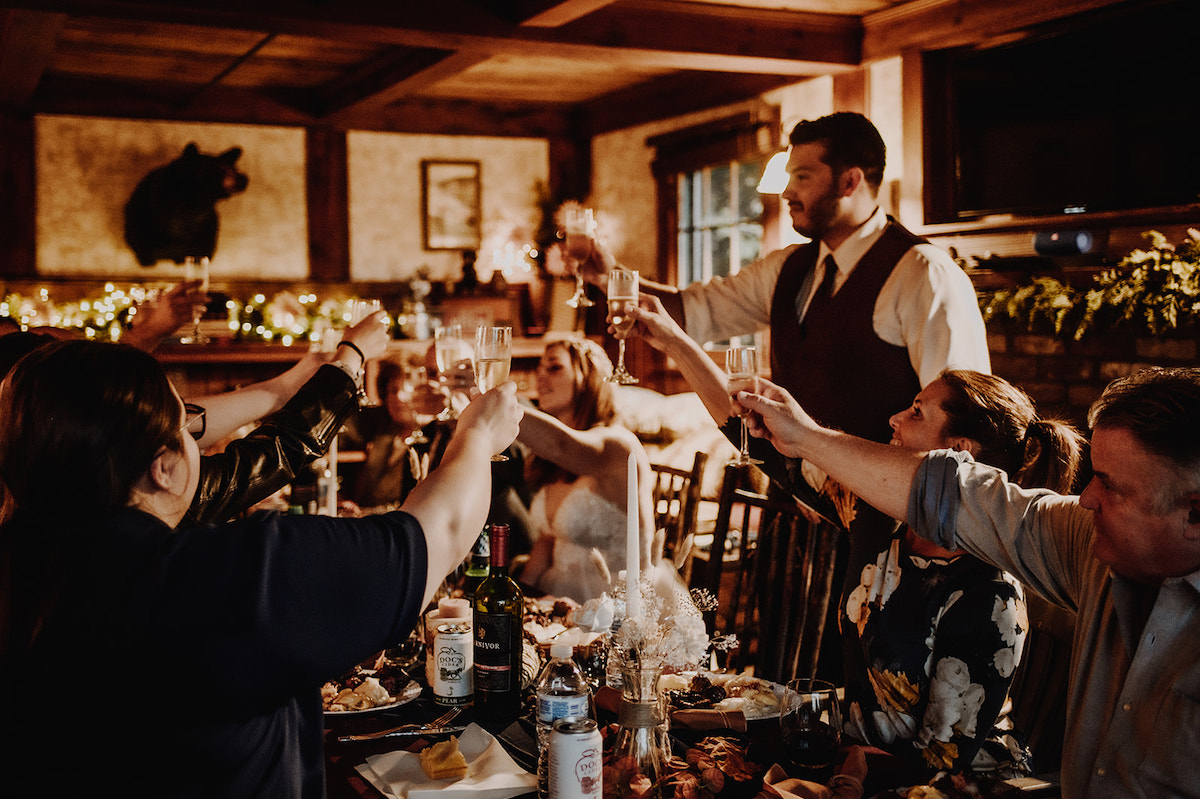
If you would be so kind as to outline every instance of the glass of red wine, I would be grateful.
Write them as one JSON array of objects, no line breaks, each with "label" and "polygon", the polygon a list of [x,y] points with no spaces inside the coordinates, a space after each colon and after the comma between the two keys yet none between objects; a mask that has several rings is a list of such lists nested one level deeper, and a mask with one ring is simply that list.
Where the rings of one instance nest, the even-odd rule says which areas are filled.
[{"label": "glass of red wine", "polygon": [[788,757],[796,766],[810,770],[825,769],[833,765],[838,755],[842,722],[841,710],[835,686],[828,682],[810,679],[797,679],[788,683],[780,716],[781,738]]}]

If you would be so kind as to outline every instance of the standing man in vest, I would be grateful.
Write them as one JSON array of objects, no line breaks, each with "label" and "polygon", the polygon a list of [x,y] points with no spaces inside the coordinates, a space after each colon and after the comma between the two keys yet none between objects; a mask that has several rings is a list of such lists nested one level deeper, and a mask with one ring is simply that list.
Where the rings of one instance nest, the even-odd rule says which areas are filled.
[{"label": "standing man in vest", "polygon": [[[973,285],[963,271],[945,252],[906,230],[876,204],[885,166],[885,145],[875,126],[861,114],[842,112],[799,123],[789,135],[788,183],[782,194],[795,230],[812,241],[771,252],[732,275],[679,289],[642,280],[641,290],[659,297],[666,309],[697,342],[717,341],[769,328],[771,345],[771,379],[789,391],[819,423],[876,441],[890,442],[889,416],[909,406],[913,397],[946,367],[991,372],[986,336]],[[852,539],[890,535],[892,521],[859,503]],[[842,543],[833,587],[855,588],[864,564]],[[602,288],[615,259],[600,247],[583,267],[586,278]],[[841,681],[840,647],[821,646],[821,676]],[[836,621],[836,592],[828,614],[827,633]],[[864,539],[863,552],[878,552]]]}]

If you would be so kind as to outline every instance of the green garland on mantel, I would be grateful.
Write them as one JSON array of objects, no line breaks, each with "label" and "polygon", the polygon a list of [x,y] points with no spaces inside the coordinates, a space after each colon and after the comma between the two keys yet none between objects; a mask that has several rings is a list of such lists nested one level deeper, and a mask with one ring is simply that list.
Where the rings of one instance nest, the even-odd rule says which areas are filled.
[{"label": "green garland on mantel", "polygon": [[[325,330],[343,328],[350,320],[349,299],[321,299],[314,293],[295,294],[289,291],[282,291],[270,298],[260,293],[244,300],[229,299],[226,303],[228,337],[231,341],[307,345],[321,341]],[[88,339],[119,340],[136,314],[136,306],[145,301],[151,289],[136,284],[122,288],[111,282],[106,284],[103,296],[68,302],[56,302],[45,287],[33,295],[9,294],[0,301],[0,317],[10,317],[24,329],[39,327],[53,327],[77,330]],[[401,319],[392,319],[389,314],[389,323],[399,326]]]},{"label": "green garland on mantel", "polygon": [[1172,245],[1160,231],[1152,230],[1142,233],[1150,247],[1132,251],[1114,268],[1095,276],[1095,287],[1082,291],[1049,277],[1035,277],[1026,285],[980,293],[980,306],[985,322],[1008,319],[1029,331],[1071,336],[1077,341],[1090,332],[1123,329],[1154,335],[1196,327],[1200,317],[1200,231],[1189,227],[1187,238],[1177,246]]}]

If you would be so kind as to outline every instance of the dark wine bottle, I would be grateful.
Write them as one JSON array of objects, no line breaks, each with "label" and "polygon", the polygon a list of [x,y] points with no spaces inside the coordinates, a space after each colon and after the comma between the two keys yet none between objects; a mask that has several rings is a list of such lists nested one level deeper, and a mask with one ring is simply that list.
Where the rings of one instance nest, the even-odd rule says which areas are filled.
[{"label": "dark wine bottle", "polygon": [[492,524],[490,534],[490,567],[488,575],[476,590],[473,608],[474,654],[474,702],[477,717],[485,721],[512,721],[520,712],[522,649],[523,596],[517,584],[508,574],[508,555],[509,527],[504,524]]},{"label": "dark wine bottle", "polygon": [[473,602],[475,594],[479,586],[489,574],[490,554],[490,548],[489,527],[485,526],[477,540],[469,556],[465,569],[464,592],[467,598]]}]

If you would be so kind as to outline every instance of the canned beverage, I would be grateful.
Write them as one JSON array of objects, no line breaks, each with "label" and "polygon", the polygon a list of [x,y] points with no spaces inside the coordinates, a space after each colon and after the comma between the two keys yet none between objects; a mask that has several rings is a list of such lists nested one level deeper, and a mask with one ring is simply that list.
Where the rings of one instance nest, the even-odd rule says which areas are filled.
[{"label": "canned beverage", "polygon": [[553,726],[550,737],[548,786],[550,799],[575,799],[581,797],[599,798],[602,794],[602,740],[596,721],[589,718],[576,719],[559,719]]},{"label": "canned beverage", "polygon": [[432,650],[426,655],[433,662],[433,673],[432,688],[437,704],[454,706],[468,704],[473,696],[473,642],[470,624],[457,622],[443,624],[437,627]]}]

